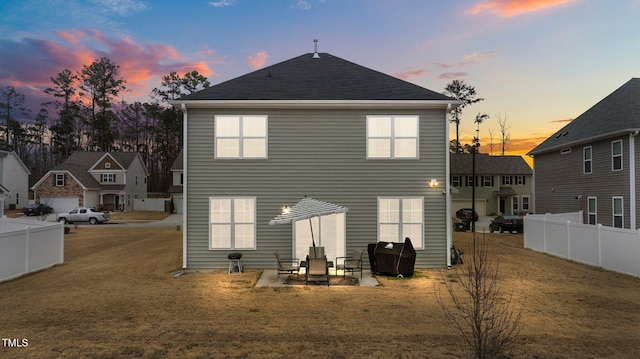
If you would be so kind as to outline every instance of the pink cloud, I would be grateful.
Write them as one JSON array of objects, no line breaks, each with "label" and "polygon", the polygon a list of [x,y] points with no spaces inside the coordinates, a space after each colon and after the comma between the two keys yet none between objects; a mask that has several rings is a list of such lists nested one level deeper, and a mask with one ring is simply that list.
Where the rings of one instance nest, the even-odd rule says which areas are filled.
[{"label": "pink cloud", "polygon": [[410,78],[417,77],[424,75],[428,71],[424,69],[417,69],[419,70],[407,71],[406,71],[394,73],[394,76],[404,80],[409,80]]},{"label": "pink cloud", "polygon": [[469,74],[465,72],[448,72],[446,73],[440,74],[437,78],[441,80],[448,80],[466,78]]},{"label": "pink cloud", "polygon": [[491,1],[486,1],[476,4],[469,12],[475,15],[485,11],[489,11],[501,16],[509,17],[530,12],[534,12],[576,1],[574,0],[489,0]]},{"label": "pink cloud", "polygon": [[253,55],[251,55],[246,58],[246,62],[249,64],[251,68],[256,69],[262,68],[266,62],[266,61],[269,56],[265,51],[260,51]]},{"label": "pink cloud", "polygon": [[188,60],[173,47],[168,45],[155,43],[139,43],[129,37],[114,38],[95,30],[71,30],[55,32],[60,42],[42,39],[26,38],[20,41],[0,39],[0,56],[3,60],[3,65],[0,69],[0,84],[10,84],[15,87],[33,87],[43,89],[51,85],[51,79],[64,69],[75,71],[81,70],[83,65],[89,65],[96,59],[103,56],[107,57],[120,67],[120,74],[127,82],[126,86],[129,90],[125,97],[142,98],[146,99],[152,88],[158,85],[161,77],[173,71],[183,74],[195,70],[205,76],[216,75],[204,61]]}]

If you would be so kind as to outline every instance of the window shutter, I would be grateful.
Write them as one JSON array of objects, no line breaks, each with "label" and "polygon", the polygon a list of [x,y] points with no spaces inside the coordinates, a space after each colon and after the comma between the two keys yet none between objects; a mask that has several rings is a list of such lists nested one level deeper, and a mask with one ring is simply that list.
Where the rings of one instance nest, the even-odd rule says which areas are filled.
[{"label": "window shutter", "polygon": [[52,175],[52,182],[53,186],[56,186],[56,178],[57,176],[54,172]]},{"label": "window shutter", "polygon": [[66,186],[67,184],[67,176],[65,173],[63,176],[63,186]]}]

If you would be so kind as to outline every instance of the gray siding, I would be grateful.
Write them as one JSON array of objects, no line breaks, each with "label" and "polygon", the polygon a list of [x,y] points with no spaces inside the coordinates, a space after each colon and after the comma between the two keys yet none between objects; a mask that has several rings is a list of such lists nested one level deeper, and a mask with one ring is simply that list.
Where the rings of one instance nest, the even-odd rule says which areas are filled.
[{"label": "gray siding", "polygon": [[[597,222],[606,226],[613,226],[612,203],[612,197],[621,195],[624,199],[624,224],[626,229],[630,227],[629,215],[631,202],[630,198],[629,175],[629,136],[621,136],[585,145],[571,147],[571,152],[566,154],[560,154],[560,150],[535,156],[534,160],[535,184],[535,213],[557,213],[583,210],[584,214],[584,222],[588,223],[587,197],[597,197]],[[612,171],[612,165],[611,142],[619,139],[623,141],[623,171]],[[592,174],[583,174],[583,148],[587,146],[592,146]],[[580,194],[582,199],[576,199]]]},{"label": "gray siding", "polygon": [[[346,249],[348,254],[354,248],[366,249],[367,244],[377,242],[377,197],[382,196],[424,196],[424,250],[418,252],[416,267],[445,267],[447,258],[444,184],[447,179],[445,151],[447,147],[445,110],[380,111],[342,110],[220,110],[188,110],[186,181],[187,195],[187,267],[191,269],[206,268],[227,268],[229,250],[208,250],[208,197],[213,196],[257,196],[257,250],[243,251],[243,264],[248,268],[271,268],[275,266],[274,251],[292,253],[292,225],[268,225],[269,220],[280,213],[284,205],[291,206],[306,195],[348,207],[346,218]],[[214,160],[214,133],[213,120],[215,114],[253,114],[268,115],[268,160]],[[366,114],[416,114],[420,116],[420,160],[366,160]],[[441,185],[437,188],[431,188],[426,184],[430,178],[437,178]]]}]

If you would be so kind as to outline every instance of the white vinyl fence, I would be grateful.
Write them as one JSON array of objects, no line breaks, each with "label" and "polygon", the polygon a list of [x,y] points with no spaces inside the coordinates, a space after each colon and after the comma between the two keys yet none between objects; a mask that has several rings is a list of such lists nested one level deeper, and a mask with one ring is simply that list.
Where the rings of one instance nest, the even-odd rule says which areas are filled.
[{"label": "white vinyl fence", "polygon": [[559,257],[621,273],[640,277],[640,231],[596,225],[582,224],[582,212],[575,212],[556,215],[527,215],[524,219],[524,247]]},{"label": "white vinyl fence", "polygon": [[138,211],[157,211],[164,212],[165,210],[166,202],[172,200],[169,198],[147,198],[143,199],[134,199],[134,209]]},{"label": "white vinyl fence", "polygon": [[63,224],[34,220],[16,219],[4,217],[0,219],[0,282],[16,278],[25,274],[41,270],[64,262],[64,228]]}]

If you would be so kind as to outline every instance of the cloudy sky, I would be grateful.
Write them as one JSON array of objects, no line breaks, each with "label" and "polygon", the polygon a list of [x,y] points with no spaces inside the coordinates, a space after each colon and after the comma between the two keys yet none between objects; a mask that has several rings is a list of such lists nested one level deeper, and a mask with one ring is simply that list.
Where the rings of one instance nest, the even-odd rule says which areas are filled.
[{"label": "cloudy sky", "polygon": [[481,143],[498,142],[498,117],[507,118],[511,139],[506,151],[522,155],[630,79],[640,74],[640,0],[460,0],[452,1],[430,0],[171,0],[5,0],[0,3],[0,86],[14,86],[36,104],[42,100],[42,91],[61,70],[77,71],[97,58],[106,56],[119,65],[129,90],[123,95],[126,101],[147,101],[150,90],[158,85],[160,77],[172,71],[182,73],[196,69],[214,84],[313,51],[313,39],[318,39],[319,50],[439,92],[455,78],[475,87],[483,101],[466,109],[461,123],[461,142],[469,142],[475,131],[473,120],[478,113],[486,113],[492,117],[480,126]]}]

